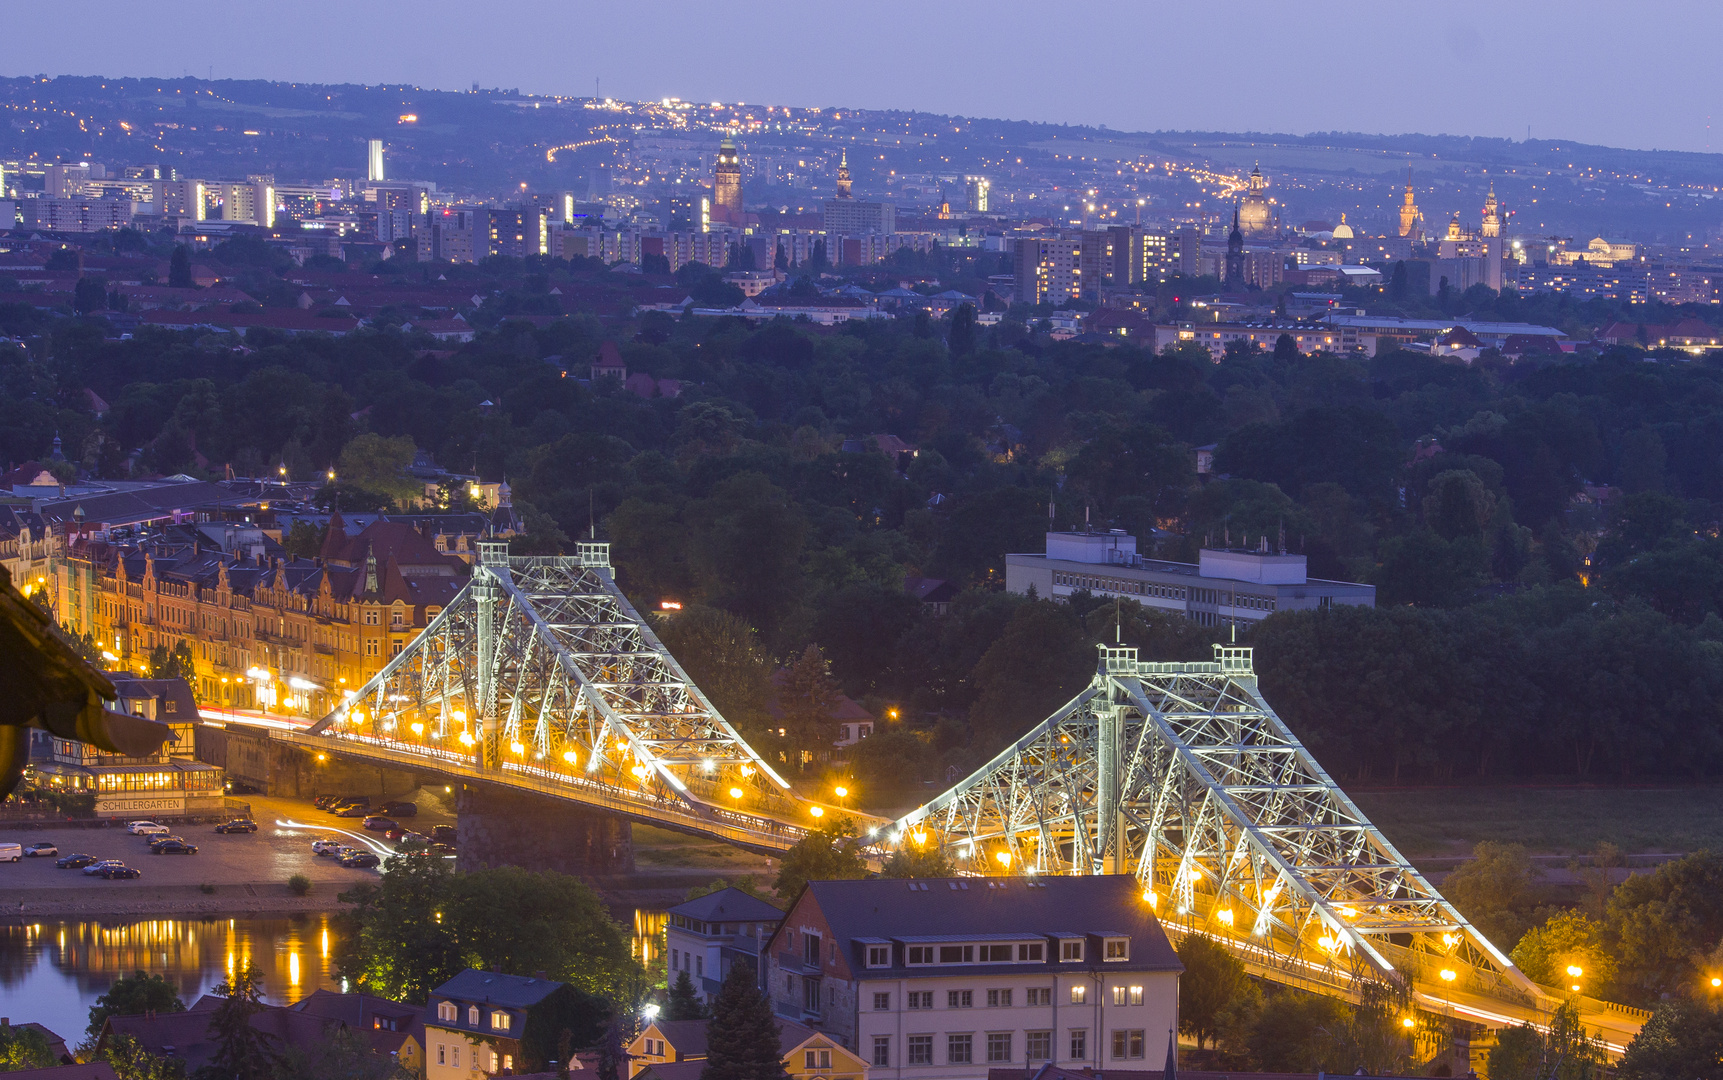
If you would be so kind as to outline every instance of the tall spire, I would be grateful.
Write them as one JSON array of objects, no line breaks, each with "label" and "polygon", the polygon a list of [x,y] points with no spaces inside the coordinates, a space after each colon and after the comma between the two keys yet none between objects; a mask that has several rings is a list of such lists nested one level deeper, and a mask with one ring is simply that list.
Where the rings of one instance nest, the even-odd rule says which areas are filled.
[{"label": "tall spire", "polygon": [[852,182],[847,163],[847,149],[840,151],[840,163],[837,176],[837,198],[846,199],[852,198]]}]

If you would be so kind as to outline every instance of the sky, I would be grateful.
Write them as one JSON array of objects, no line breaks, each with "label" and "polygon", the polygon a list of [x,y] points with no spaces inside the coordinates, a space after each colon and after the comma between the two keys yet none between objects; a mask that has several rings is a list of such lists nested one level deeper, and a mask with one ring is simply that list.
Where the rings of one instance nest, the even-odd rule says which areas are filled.
[{"label": "sky", "polygon": [[413,84],[432,88],[517,87],[526,93],[587,95],[595,88],[610,97],[908,109],[958,115],[1097,125],[1123,130],[1415,133],[1570,140],[1636,149],[1723,150],[1723,110],[1712,52],[1723,28],[1723,5],[1714,0],[1448,0],[1444,2],[1267,0],[1058,3],[1047,0],[845,0],[841,3],[780,0],[485,0],[368,0],[331,6],[233,0],[214,6],[174,0],[86,0],[74,15],[58,4],[8,4],[0,75],[79,74]]}]

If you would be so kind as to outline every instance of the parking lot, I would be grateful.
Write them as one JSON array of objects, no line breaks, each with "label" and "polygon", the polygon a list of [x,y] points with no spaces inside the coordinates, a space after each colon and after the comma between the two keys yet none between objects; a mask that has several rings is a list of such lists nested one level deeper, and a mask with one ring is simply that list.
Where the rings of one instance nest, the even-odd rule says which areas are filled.
[{"label": "parking lot", "polygon": [[[301,873],[312,881],[315,892],[326,894],[378,876],[375,869],[343,868],[331,857],[319,857],[310,850],[312,841],[328,837],[386,856],[393,848],[380,834],[364,832],[360,819],[337,819],[304,800],[249,796],[257,833],[216,834],[212,824],[170,825],[170,832],[199,848],[191,855],[154,855],[148,848],[149,837],[129,835],[122,824],[107,828],[39,828],[11,830],[0,837],[27,846],[44,840],[56,844],[60,855],[85,852],[99,859],[118,859],[143,871],[141,879],[109,880],[84,875],[81,870],[56,868],[52,856],[0,864],[0,891],[62,889],[69,887],[119,891],[168,886],[265,886],[278,891],[291,876]],[[434,824],[453,824],[447,814],[422,814],[402,821],[409,828],[428,833]]]}]

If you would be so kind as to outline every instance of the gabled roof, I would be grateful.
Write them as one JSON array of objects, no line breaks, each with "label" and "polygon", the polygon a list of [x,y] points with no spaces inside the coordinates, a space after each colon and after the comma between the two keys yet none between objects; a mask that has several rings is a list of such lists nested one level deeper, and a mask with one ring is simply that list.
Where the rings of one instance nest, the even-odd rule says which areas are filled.
[{"label": "gabled roof", "polygon": [[738,888],[728,887],[671,907],[668,913],[702,921],[724,922],[733,921],[775,921],[782,918],[784,913],[781,909]]},{"label": "gabled roof", "polygon": [[436,988],[432,993],[432,998],[445,998],[517,1008],[531,1008],[567,984],[551,980],[532,978],[469,969],[458,974]]}]

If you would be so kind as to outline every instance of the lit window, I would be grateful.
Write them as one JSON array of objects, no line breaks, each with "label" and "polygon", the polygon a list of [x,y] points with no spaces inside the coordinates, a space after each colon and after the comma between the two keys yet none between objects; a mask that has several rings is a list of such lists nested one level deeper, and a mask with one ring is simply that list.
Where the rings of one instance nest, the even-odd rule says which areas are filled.
[{"label": "lit window", "polygon": [[511,1018],[507,1012],[496,1010],[491,1013],[491,1026],[492,1030],[505,1031],[509,1030]]},{"label": "lit window", "polygon": [[1079,1005],[1084,1003],[1086,998],[1086,987],[1082,985],[1072,985],[1070,996],[1071,1003]]}]

